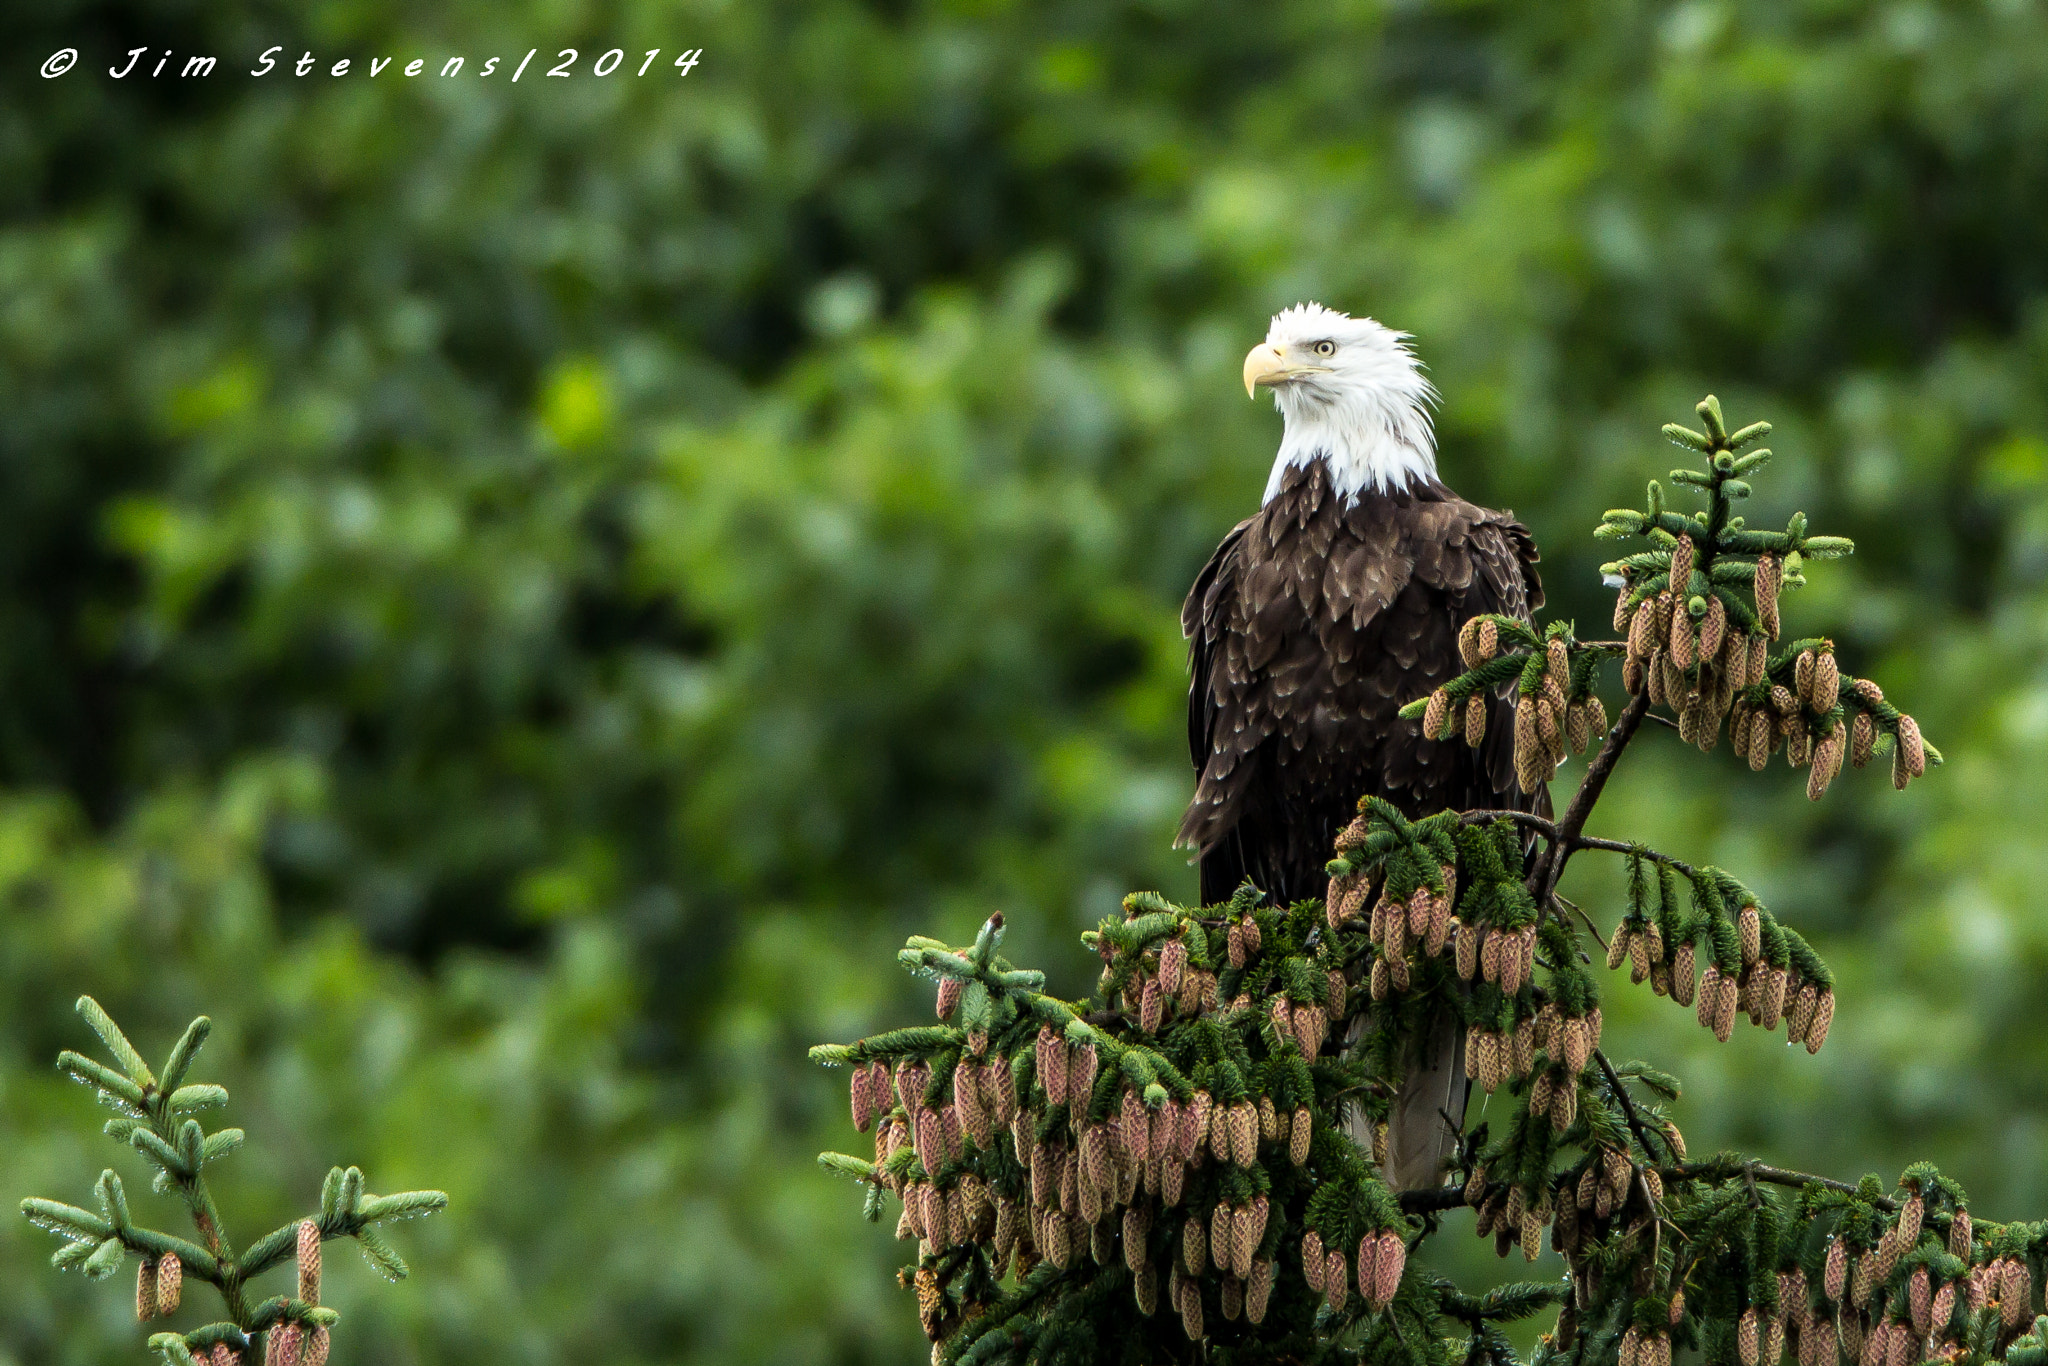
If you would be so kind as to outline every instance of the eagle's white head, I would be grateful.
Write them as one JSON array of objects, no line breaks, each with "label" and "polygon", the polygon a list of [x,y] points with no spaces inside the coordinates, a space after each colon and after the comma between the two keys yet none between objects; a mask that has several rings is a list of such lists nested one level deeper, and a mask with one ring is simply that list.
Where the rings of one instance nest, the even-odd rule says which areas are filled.
[{"label": "eagle's white head", "polygon": [[1263,501],[1269,501],[1279,492],[1286,469],[1318,460],[1327,462],[1334,491],[1348,503],[1367,490],[1393,492],[1436,477],[1433,433],[1427,407],[1437,396],[1405,342],[1409,337],[1370,318],[1354,318],[1312,302],[1288,308],[1273,318],[1265,340],[1246,356],[1243,375],[1249,395],[1262,386],[1273,388],[1285,431]]}]

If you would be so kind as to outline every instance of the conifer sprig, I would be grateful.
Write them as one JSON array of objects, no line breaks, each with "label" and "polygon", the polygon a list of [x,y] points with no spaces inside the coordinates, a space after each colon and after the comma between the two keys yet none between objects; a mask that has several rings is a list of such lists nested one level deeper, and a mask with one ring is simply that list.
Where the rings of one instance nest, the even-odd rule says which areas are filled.
[{"label": "conifer sprig", "polygon": [[[104,1125],[106,1135],[138,1151],[155,1169],[153,1190],[182,1198],[198,1232],[198,1243],[136,1223],[120,1175],[108,1168],[95,1186],[98,1213],[45,1198],[22,1201],[26,1218],[65,1240],[51,1260],[58,1269],[78,1268],[94,1280],[112,1277],[130,1255],[138,1259],[136,1313],[142,1323],[178,1314],[186,1277],[211,1285],[221,1296],[226,1318],[191,1330],[153,1334],[148,1348],[173,1366],[237,1366],[261,1351],[266,1366],[322,1366],[338,1313],[320,1302],[320,1244],[332,1238],[355,1237],[371,1265],[393,1280],[406,1276],[407,1268],[378,1225],[445,1209],[449,1198],[440,1191],[415,1191],[386,1196],[367,1195],[359,1168],[333,1168],[326,1180],[318,1216],[289,1223],[236,1255],[206,1182],[204,1169],[242,1147],[244,1131],[230,1127],[206,1133],[196,1113],[228,1104],[228,1092],[216,1084],[184,1082],[191,1065],[212,1029],[207,1016],[195,1019],[172,1049],[159,1080],[120,1028],[91,997],[80,997],[76,1007],[119,1065],[117,1070],[69,1049],[59,1054],[58,1069],[94,1089],[101,1104],[116,1112]],[[288,1259],[297,1262],[296,1293],[250,1302],[250,1281]]]}]

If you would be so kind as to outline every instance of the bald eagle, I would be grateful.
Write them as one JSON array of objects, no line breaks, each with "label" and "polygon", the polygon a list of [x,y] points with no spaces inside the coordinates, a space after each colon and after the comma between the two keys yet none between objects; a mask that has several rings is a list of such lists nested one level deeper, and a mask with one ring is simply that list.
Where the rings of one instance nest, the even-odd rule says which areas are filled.
[{"label": "bald eagle", "polygon": [[[1183,605],[1182,627],[1190,642],[1189,734],[1197,787],[1176,841],[1198,852],[1203,903],[1226,901],[1245,879],[1282,904],[1322,896],[1335,837],[1367,793],[1384,797],[1413,819],[1447,809],[1547,808],[1547,798],[1519,792],[1513,765],[1511,685],[1497,703],[1478,749],[1459,739],[1431,742],[1397,710],[1462,672],[1456,641],[1465,620],[1489,612],[1526,619],[1543,601],[1533,538],[1511,515],[1467,503],[1438,479],[1429,409],[1435,395],[1401,332],[1309,302],[1280,312],[1243,364],[1247,393],[1271,388],[1285,427],[1260,510],[1229,532],[1200,573]],[[1438,1184],[1466,1099],[1462,1029],[1448,1016],[1429,1028],[1408,1065],[1389,1126],[1387,1176],[1400,1188]]]}]

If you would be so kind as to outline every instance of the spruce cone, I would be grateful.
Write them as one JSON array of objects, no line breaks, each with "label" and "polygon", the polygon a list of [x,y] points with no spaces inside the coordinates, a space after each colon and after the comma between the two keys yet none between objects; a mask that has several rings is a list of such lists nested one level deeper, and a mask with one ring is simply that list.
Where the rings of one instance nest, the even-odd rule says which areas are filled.
[{"label": "spruce cone", "polygon": [[1689,592],[1689,584],[1695,561],[1695,547],[1690,535],[1679,535],[1670,556],[1668,574],[1669,593],[1682,600]]},{"label": "spruce cone", "polygon": [[1921,1196],[1916,1194],[1909,1197],[1901,1207],[1895,1226],[1896,1234],[1902,1252],[1909,1251],[1918,1243],[1924,1215],[1924,1204]]},{"label": "spruce cone", "polygon": [[1735,979],[1723,976],[1716,986],[1719,995],[1712,1027],[1717,1041],[1726,1043],[1732,1034],[1732,1028],[1738,1004],[1739,990]]},{"label": "spruce cone", "polygon": [[937,1112],[939,1126],[946,1157],[952,1161],[959,1161],[964,1154],[964,1131],[954,1110],[950,1107]]},{"label": "spruce cone", "polygon": [[1703,658],[1713,659],[1721,656],[1726,638],[1726,610],[1718,595],[1709,595],[1706,615],[1701,625],[1699,646]]},{"label": "spruce cone", "polygon": [[1066,1103],[1067,1051],[1064,1041],[1048,1027],[1042,1027],[1038,1039],[1037,1067],[1038,1077],[1051,1105],[1058,1106]]},{"label": "spruce cone", "polygon": [[1451,705],[1450,699],[1443,689],[1438,688],[1429,695],[1422,721],[1422,732],[1424,739],[1431,741],[1446,737],[1445,724]]},{"label": "spruce cone", "polygon": [[1244,1293],[1244,1282],[1234,1277],[1224,1279],[1220,1289],[1220,1299],[1222,1312],[1226,1321],[1236,1321],[1242,1312]]},{"label": "spruce cone", "polygon": [[1275,1265],[1271,1260],[1254,1264],[1250,1277],[1246,1280],[1245,1315],[1248,1321],[1255,1325],[1261,1323],[1265,1315],[1275,1273]]},{"label": "spruce cone", "polygon": [[1910,1316],[1914,1332],[1924,1338],[1931,1328],[1933,1287],[1925,1265],[1915,1268],[1908,1282],[1908,1300]]},{"label": "spruce cone", "polygon": [[1780,626],[1778,606],[1779,591],[1782,584],[1782,565],[1775,555],[1765,554],[1758,557],[1755,581],[1755,596],[1759,622],[1768,638],[1778,638]]},{"label": "spruce cone", "polygon": [[1550,1116],[1554,1132],[1561,1134],[1570,1128],[1576,1117],[1576,1103],[1577,1087],[1574,1081],[1567,1079],[1559,1085],[1551,1103]]},{"label": "spruce cone", "polygon": [[1650,658],[1658,644],[1657,620],[1661,614],[1655,599],[1645,602],[1634,614],[1628,627],[1627,646],[1627,658],[1632,661],[1644,661]]},{"label": "spruce cone", "polygon": [[1903,758],[1909,778],[1918,778],[1924,775],[1926,765],[1924,744],[1916,721],[1911,716],[1901,715],[1897,728],[1897,752]]},{"label": "spruce cone", "polygon": [[1575,702],[1568,706],[1565,717],[1565,735],[1570,748],[1575,753],[1584,754],[1589,747],[1591,736],[1590,711],[1587,703]]},{"label": "spruce cone", "polygon": [[1758,990],[1758,1025],[1767,1031],[1775,1029],[1782,1015],[1784,1003],[1790,979],[1787,969],[1773,967],[1763,969],[1766,975]]},{"label": "spruce cone", "polygon": [[1304,1164],[1310,1150],[1312,1134],[1312,1115],[1310,1109],[1304,1106],[1295,1111],[1289,1129],[1289,1157],[1292,1164],[1298,1167]]},{"label": "spruce cone", "polygon": [[1640,984],[1648,978],[1650,969],[1650,944],[1647,934],[1643,935],[1631,935],[1627,952],[1631,967],[1630,977],[1633,984]]},{"label": "spruce cone", "polygon": [[1376,1233],[1368,1232],[1361,1237],[1353,1265],[1353,1273],[1358,1291],[1365,1300],[1369,1308],[1378,1308],[1375,1299],[1378,1271],[1379,1245]]},{"label": "spruce cone", "polygon": [[2004,1320],[2007,1328],[2015,1326],[2031,1312],[2032,1282],[2030,1269],[2025,1262],[2010,1258],[2006,1260],[2000,1299],[2002,1320],[2009,1313],[2012,1318]]},{"label": "spruce cone", "polygon": [[331,1346],[329,1329],[322,1325],[310,1328],[306,1331],[301,1347],[300,1366],[325,1366]]},{"label": "spruce cone", "polygon": [[1181,1315],[1181,1320],[1184,1333],[1191,1342],[1200,1341],[1203,1336],[1203,1307],[1199,1282],[1192,1280],[1182,1281],[1177,1306]]},{"label": "spruce cone", "polygon": [[1832,710],[1838,704],[1840,675],[1833,653],[1829,650],[1816,656],[1811,686],[1810,704],[1816,712],[1826,713]]},{"label": "spruce cone", "polygon": [[298,1298],[309,1305],[317,1305],[320,1301],[321,1273],[321,1234],[316,1221],[307,1218],[298,1225],[296,1240],[296,1259],[298,1278]]},{"label": "spruce cone", "polygon": [[1465,699],[1465,743],[1476,749],[1486,737],[1486,698],[1484,694],[1476,693]]},{"label": "spruce cone", "polygon": [[1176,937],[1162,946],[1159,956],[1158,978],[1162,988],[1167,994],[1178,996],[1182,977],[1187,961],[1187,946],[1184,938]]},{"label": "spruce cone", "polygon": [[1516,704],[1514,729],[1513,760],[1519,788],[1523,793],[1532,793],[1546,781],[1549,764],[1547,750],[1540,735],[1535,698],[1521,697]]},{"label": "spruce cone", "polygon": [[1398,1233],[1392,1230],[1384,1230],[1379,1236],[1375,1301],[1381,1308],[1390,1303],[1397,1293],[1405,1268],[1407,1249],[1405,1242]]},{"label": "spruce cone", "polygon": [[137,1322],[146,1322],[158,1316],[159,1311],[157,1290],[158,1268],[154,1259],[144,1258],[138,1264],[135,1306]]},{"label": "spruce cone", "polygon": [[1323,1290],[1326,1302],[1333,1311],[1341,1311],[1348,1296],[1349,1286],[1349,1273],[1343,1253],[1333,1249],[1326,1253]]},{"label": "spruce cone", "polygon": [[1087,1111],[1092,1102],[1098,1068],[1098,1057],[1093,1043],[1074,1047],[1071,1052],[1067,1072],[1067,1089],[1071,1117],[1077,1126],[1086,1122]]},{"label": "spruce cone", "polygon": [[1693,1005],[1697,985],[1695,974],[1696,967],[1694,946],[1688,942],[1679,945],[1673,955],[1671,994],[1674,1001],[1682,1007]]},{"label": "spruce cone", "polygon": [[1760,771],[1767,765],[1774,746],[1775,730],[1771,716],[1762,711],[1757,711],[1749,719],[1750,732],[1746,752],[1747,761],[1752,771]]},{"label": "spruce cone", "polygon": [[1545,1070],[1532,1084],[1529,1091],[1528,1110],[1531,1116],[1540,1118],[1548,1116],[1555,1089],[1555,1084],[1552,1072]]},{"label": "spruce cone", "polygon": [[1966,1209],[1959,1209],[1952,1220],[1949,1231],[1947,1245],[1950,1253],[1966,1262],[1970,1261],[1972,1240],[1972,1226],[1971,1217]]},{"label": "spruce cone", "polygon": [[940,979],[937,989],[937,1017],[942,1020],[948,1019],[955,1013],[964,990],[964,982],[959,977],[945,976]]},{"label": "spruce cone", "polygon": [[1469,982],[1479,972],[1480,966],[1479,942],[1481,931],[1477,926],[1465,923],[1453,917],[1451,921],[1451,942],[1454,954],[1455,969],[1460,979]]},{"label": "spruce cone", "polygon": [[1670,700],[1666,687],[1667,674],[1665,667],[1666,658],[1661,649],[1654,652],[1645,664],[1645,689],[1651,703],[1660,706],[1667,705]]},{"label": "spruce cone", "polygon": [[1158,1302],[1156,1276],[1153,1266],[1148,1262],[1133,1274],[1133,1290],[1135,1302],[1141,1314],[1149,1318],[1156,1313]]},{"label": "spruce cone", "polygon": [[857,1132],[866,1133],[872,1121],[874,1109],[874,1099],[871,1088],[871,1072],[866,1066],[853,1068],[850,1080],[850,1094],[851,1116]]},{"label": "spruce cone", "polygon": [[1321,1294],[1326,1267],[1324,1249],[1319,1235],[1312,1229],[1304,1234],[1302,1246],[1302,1259],[1304,1278],[1311,1290]]},{"label": "spruce cone", "polygon": [[1760,916],[1757,906],[1753,903],[1742,906],[1738,915],[1737,926],[1740,943],[1742,965],[1747,967],[1756,963],[1760,955]]},{"label": "spruce cone", "polygon": [[[1669,641],[1669,660],[1680,670],[1690,670],[1698,661],[1700,649],[1692,620],[1684,601],[1674,602]],[[1667,678],[1667,692],[1670,688],[1670,682]]]},{"label": "spruce cone", "polygon": [[1815,710],[1813,689],[1816,654],[1811,648],[1801,652],[1795,660],[1793,691],[1801,703]]},{"label": "spruce cone", "polygon": [[1824,1043],[1830,1026],[1834,1009],[1832,990],[1823,990],[1818,995],[1812,1020],[1803,1035],[1809,1055],[1817,1053]]},{"label": "spruce cone", "polygon": [[1181,1264],[1188,1275],[1198,1275],[1203,1271],[1208,1255],[1208,1228],[1199,1215],[1190,1215],[1184,1222],[1181,1241],[1182,1259]]},{"label": "spruce cone", "polygon": [[1753,1305],[1743,1313],[1738,1323],[1737,1334],[1737,1349],[1740,1366],[1759,1366],[1761,1351],[1759,1310]]},{"label": "spruce cone", "polygon": [[1503,1070],[1499,1035],[1491,1031],[1477,1031],[1477,1066],[1475,1076],[1484,1091],[1492,1093],[1501,1084]]}]

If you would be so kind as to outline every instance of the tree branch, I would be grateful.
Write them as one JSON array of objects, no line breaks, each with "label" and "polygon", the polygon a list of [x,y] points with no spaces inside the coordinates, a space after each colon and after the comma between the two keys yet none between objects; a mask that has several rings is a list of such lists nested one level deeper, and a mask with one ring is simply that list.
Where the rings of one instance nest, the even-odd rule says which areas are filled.
[{"label": "tree branch", "polygon": [[[1710,1159],[1699,1163],[1683,1163],[1660,1169],[1660,1176],[1668,1181],[1727,1180],[1740,1176],[1749,1180],[1795,1188],[1816,1185],[1835,1192],[1853,1195],[1858,1194],[1858,1187],[1826,1177],[1785,1169],[1754,1161],[1732,1161],[1721,1159]],[[1897,1211],[1898,1203],[1889,1197],[1880,1196],[1872,1203],[1887,1212]]]},{"label": "tree branch", "polygon": [[1620,1103],[1626,1120],[1644,1154],[1646,1161],[1656,1161],[1656,1153],[1650,1144],[1648,1136],[1632,1100],[1623,1083],[1602,1051],[1595,1049],[1593,1055],[1608,1083]]},{"label": "tree branch", "polygon": [[[1759,1162],[1711,1159],[1696,1163],[1683,1163],[1657,1168],[1660,1178],[1668,1183],[1742,1178],[1797,1189],[1813,1184],[1843,1194],[1858,1194],[1856,1186],[1829,1178],[1781,1168]],[[1398,1198],[1403,1212],[1412,1214],[1441,1212],[1465,1204],[1465,1186],[1461,1184],[1398,1192]],[[1895,1212],[1899,1204],[1889,1197],[1880,1197],[1873,1202],[1886,1212]]]},{"label": "tree branch", "polygon": [[1626,708],[1610,730],[1599,753],[1593,758],[1564,816],[1556,822],[1553,843],[1530,876],[1528,884],[1539,908],[1547,906],[1582,830],[1620,756],[1648,713],[1650,703],[1646,687],[1632,696]]}]

